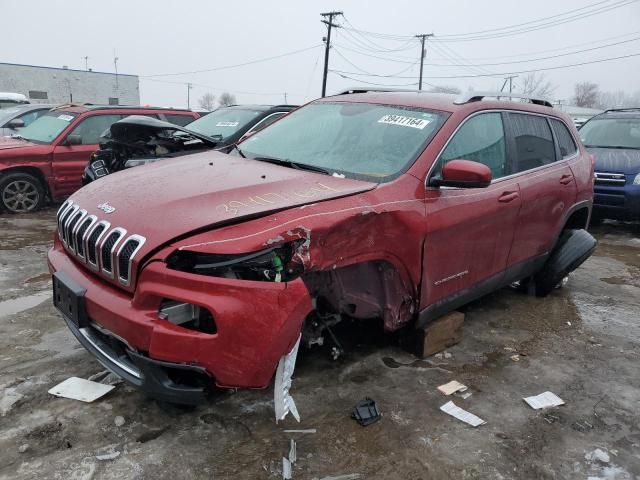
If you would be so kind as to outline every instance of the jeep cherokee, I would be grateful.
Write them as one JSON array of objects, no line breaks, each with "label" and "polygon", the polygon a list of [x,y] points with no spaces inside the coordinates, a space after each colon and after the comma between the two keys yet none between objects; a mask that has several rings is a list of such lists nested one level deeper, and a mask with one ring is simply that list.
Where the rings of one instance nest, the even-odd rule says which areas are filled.
[{"label": "jeep cherokee", "polygon": [[[170,160],[113,174],[78,191],[60,207],[54,245],[47,256],[54,279],[54,301],[74,335],[106,367],[157,398],[179,403],[201,402],[210,386],[260,388],[268,386],[278,365],[297,351],[298,344],[316,344],[324,329],[343,319],[382,319],[387,331],[424,326],[446,312],[515,281],[528,280],[541,296],[550,292],[561,279],[590,255],[596,243],[587,232],[593,193],[593,164],[569,118],[541,100],[531,103],[490,100],[479,94],[466,98],[427,93],[359,91],[323,98],[304,106],[240,143],[229,156],[215,151],[193,154],[188,161]],[[290,362],[275,378],[291,375]]]}]

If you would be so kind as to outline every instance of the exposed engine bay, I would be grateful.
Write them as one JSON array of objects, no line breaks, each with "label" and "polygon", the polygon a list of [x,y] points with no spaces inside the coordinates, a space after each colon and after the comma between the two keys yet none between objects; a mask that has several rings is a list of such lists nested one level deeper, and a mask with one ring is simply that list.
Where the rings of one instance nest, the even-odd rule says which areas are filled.
[{"label": "exposed engine bay", "polygon": [[99,178],[124,169],[160,160],[208,150],[221,145],[222,137],[211,137],[191,131],[182,127],[150,117],[133,115],[114,123],[104,135],[99,150],[92,154],[90,162],[83,175],[83,185]]}]

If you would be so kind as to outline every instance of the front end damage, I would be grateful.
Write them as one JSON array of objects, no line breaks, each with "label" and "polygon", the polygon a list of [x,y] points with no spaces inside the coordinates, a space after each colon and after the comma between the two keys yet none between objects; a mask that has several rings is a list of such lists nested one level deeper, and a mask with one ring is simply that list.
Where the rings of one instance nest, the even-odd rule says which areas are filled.
[{"label": "front end damage", "polygon": [[164,121],[145,116],[132,115],[112,124],[100,145],[100,149],[93,153],[83,175],[83,185],[115,172],[129,168],[155,162],[161,160],[209,150],[218,147],[221,142],[221,138],[213,138]]},{"label": "front end damage", "polygon": [[[199,403],[214,386],[226,388],[266,388],[275,379],[276,418],[297,412],[289,391],[298,344],[308,347],[330,341],[340,350],[330,328],[344,319],[384,319],[385,330],[394,331],[411,321],[417,308],[417,287],[420,276],[421,243],[412,241],[410,225],[421,212],[422,202],[399,203],[385,200],[371,185],[313,175],[310,179],[323,178],[323,184],[270,195],[262,194],[249,200],[228,201],[214,211],[224,224],[162,244],[148,241],[132,268],[132,285],[125,287],[101,276],[77,260],[58,237],[48,256],[51,272],[63,272],[83,289],[87,324],[77,329],[67,322],[76,336],[105,366],[154,397],[177,403]],[[278,199],[303,197],[308,202],[283,210],[273,209]],[[306,179],[309,174],[262,166],[268,178],[278,171]],[[117,209],[109,218],[113,226],[127,221],[126,213]],[[137,368],[139,379],[122,374],[121,364]],[[72,199],[83,205],[91,191],[83,189]],[[158,226],[157,233],[176,236],[178,229],[173,222],[176,234]],[[100,351],[87,343],[87,335],[100,347]],[[158,208],[158,214],[170,215],[164,206]],[[155,222],[147,211],[146,224]],[[194,221],[194,215],[184,217],[184,222]],[[262,215],[247,212],[261,208]],[[404,268],[403,258],[413,269]]]}]

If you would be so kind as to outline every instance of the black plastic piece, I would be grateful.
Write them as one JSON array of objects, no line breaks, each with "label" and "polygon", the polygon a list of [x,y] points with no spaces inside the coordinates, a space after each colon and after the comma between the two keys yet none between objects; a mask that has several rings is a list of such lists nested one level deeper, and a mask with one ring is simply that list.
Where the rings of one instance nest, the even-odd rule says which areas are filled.
[{"label": "black plastic piece", "polygon": [[81,328],[87,326],[89,321],[86,313],[84,296],[87,290],[72,280],[68,275],[63,272],[55,272],[53,275],[53,302],[55,307],[76,326]]},{"label": "black plastic piece", "polygon": [[360,425],[367,426],[380,420],[381,416],[377,408],[376,402],[372,399],[367,397],[357,403],[352,411],[351,418],[355,419]]}]

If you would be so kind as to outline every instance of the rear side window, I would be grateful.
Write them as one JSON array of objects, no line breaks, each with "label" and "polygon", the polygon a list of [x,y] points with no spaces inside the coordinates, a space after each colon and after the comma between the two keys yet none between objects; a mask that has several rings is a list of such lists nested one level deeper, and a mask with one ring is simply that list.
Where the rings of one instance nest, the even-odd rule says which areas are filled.
[{"label": "rear side window", "polygon": [[451,160],[459,159],[475,161],[487,165],[491,170],[494,180],[507,175],[508,170],[505,146],[505,137],[501,113],[494,112],[476,115],[465,122],[455,134],[441,155],[436,172],[439,174],[444,164]]},{"label": "rear side window", "polygon": [[165,114],[167,121],[173,124],[181,126],[184,126],[190,123],[194,120],[194,118],[188,115]]},{"label": "rear side window", "polygon": [[572,136],[564,123],[560,121],[555,119],[551,119],[552,128],[556,136],[560,151],[561,156],[563,159],[573,156],[577,151],[577,147],[574,141]]},{"label": "rear side window", "polygon": [[81,139],[81,144],[86,145],[98,144],[103,133],[114,123],[123,117],[120,115],[95,115],[82,120],[76,128],[72,131],[70,135],[80,135]]},{"label": "rear side window", "polygon": [[546,117],[524,114],[508,113],[508,120],[513,134],[516,154],[516,172],[520,172],[532,169],[552,163],[556,160],[554,143],[550,127]]}]

